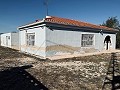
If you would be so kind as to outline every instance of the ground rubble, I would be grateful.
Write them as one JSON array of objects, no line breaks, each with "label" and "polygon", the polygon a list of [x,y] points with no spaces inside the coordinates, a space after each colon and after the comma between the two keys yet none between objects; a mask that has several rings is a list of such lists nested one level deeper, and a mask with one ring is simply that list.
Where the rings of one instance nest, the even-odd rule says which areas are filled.
[{"label": "ground rubble", "polygon": [[[103,82],[104,79],[106,74],[109,62],[111,58],[111,54],[107,53],[107,54],[94,55],[90,56],[86,56],[80,57],[70,58],[55,60],[42,60],[31,57],[20,53],[20,52],[12,50],[15,52],[13,52],[8,54],[7,50],[8,51],[10,52],[10,50],[6,49],[7,54],[5,57],[5,48],[1,48],[4,49],[4,53],[0,52],[0,71],[1,73],[2,72],[8,69],[16,67],[20,67],[30,65],[33,67],[25,69],[25,73],[26,72],[30,74],[30,76],[34,77],[37,81],[41,83],[47,88],[50,90],[101,90]],[[22,88],[22,90],[30,90],[25,82],[25,85],[26,87]],[[0,74],[0,78],[5,77],[0,73]],[[9,85],[7,82],[7,86],[9,87]],[[1,84],[3,83],[1,82],[0,82]],[[2,88],[1,85],[0,88]],[[14,88],[10,89],[12,90]],[[16,56],[11,56],[14,55]],[[3,58],[2,56],[3,54]],[[16,86],[18,86],[17,84]],[[6,77],[5,78],[6,80]]]}]

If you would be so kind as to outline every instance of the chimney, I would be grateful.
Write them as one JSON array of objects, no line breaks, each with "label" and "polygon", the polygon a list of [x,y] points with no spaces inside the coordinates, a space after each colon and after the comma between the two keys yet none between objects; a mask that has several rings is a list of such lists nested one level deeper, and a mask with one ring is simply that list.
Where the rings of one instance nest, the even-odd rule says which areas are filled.
[{"label": "chimney", "polygon": [[46,16],[46,18],[53,18],[50,16]]}]

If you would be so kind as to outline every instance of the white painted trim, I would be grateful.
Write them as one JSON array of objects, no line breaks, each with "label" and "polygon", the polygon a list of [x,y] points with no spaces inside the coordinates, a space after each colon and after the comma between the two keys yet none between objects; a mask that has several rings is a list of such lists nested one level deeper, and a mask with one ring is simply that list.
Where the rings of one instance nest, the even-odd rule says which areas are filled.
[{"label": "white painted trim", "polygon": [[[40,21],[29,24],[18,27],[17,30],[21,29],[19,28],[24,28],[32,25],[39,24],[45,21],[43,20],[41,21]],[[41,24],[43,25],[36,25],[38,26],[42,26],[46,24]]]}]

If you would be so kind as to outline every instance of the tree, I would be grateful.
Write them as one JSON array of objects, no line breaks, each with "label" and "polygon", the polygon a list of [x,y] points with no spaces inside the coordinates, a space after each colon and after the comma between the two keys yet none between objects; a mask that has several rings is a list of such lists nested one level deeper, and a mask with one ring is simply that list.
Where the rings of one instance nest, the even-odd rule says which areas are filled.
[{"label": "tree", "polygon": [[116,41],[116,48],[120,48],[120,29],[118,33],[117,32]]},{"label": "tree", "polygon": [[104,22],[106,23],[103,22],[102,26],[106,26],[110,28],[119,29],[120,28],[119,19],[118,21],[117,17],[110,17]]},{"label": "tree", "polygon": [[119,30],[116,37],[116,48],[120,48],[120,28],[119,19],[118,21],[117,17],[110,17],[104,22],[103,22],[102,26],[105,26],[111,28],[118,29]]}]

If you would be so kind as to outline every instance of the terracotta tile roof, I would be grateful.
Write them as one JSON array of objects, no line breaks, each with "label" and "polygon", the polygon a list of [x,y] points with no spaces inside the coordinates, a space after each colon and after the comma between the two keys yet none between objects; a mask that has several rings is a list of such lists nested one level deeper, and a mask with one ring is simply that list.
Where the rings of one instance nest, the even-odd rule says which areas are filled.
[{"label": "terracotta tile roof", "polygon": [[47,17],[42,20],[36,20],[35,22],[20,26],[19,28],[18,26],[18,29],[28,27],[29,25],[29,27],[37,24],[47,22],[59,24],[68,25],[82,27],[92,28],[95,29],[99,29],[113,31],[119,31],[117,29],[109,28],[105,26],[102,26],[89,23],[76,20],[69,19],[63,18],[52,16],[45,16]]},{"label": "terracotta tile roof", "polygon": [[63,18],[56,17],[52,16],[48,16],[45,18],[45,22],[48,22],[60,24],[69,25],[81,27],[85,27],[99,29],[108,30],[112,30],[117,31],[115,29],[106,27],[105,26],[101,26],[88,23],[80,21],[74,20]]}]

